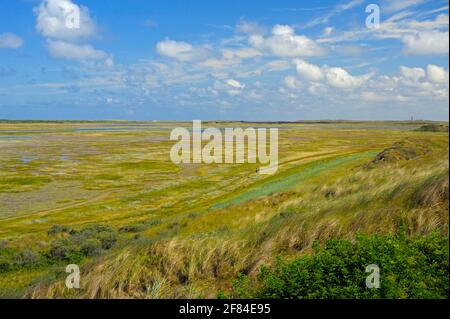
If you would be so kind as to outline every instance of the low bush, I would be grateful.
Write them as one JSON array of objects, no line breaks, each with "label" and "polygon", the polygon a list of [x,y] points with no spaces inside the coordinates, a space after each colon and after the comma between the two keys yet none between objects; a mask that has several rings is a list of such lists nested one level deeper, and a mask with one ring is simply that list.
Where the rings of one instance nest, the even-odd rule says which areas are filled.
[{"label": "low bush", "polygon": [[67,226],[59,225],[53,225],[48,232],[48,235],[55,235],[61,233],[70,233],[71,229]]},{"label": "low bush", "polygon": [[[313,254],[297,258],[289,261],[278,259],[273,267],[263,266],[255,284],[245,276],[238,276],[233,287],[233,296],[241,298],[287,298],[291,299],[372,298],[448,298],[449,290],[448,238],[434,234],[426,237],[415,239],[408,239],[403,236],[358,236],[354,243],[344,240],[330,240],[324,246],[315,245]],[[366,278],[371,274],[366,271],[366,267],[371,264],[376,264],[380,270],[380,287],[370,289],[366,287]]]},{"label": "low bush", "polygon": [[14,264],[18,266],[19,267],[35,266],[40,262],[41,258],[39,254],[34,251],[30,249],[24,249],[19,252],[14,258]]},{"label": "low bush", "polygon": [[0,273],[5,273],[12,270],[13,268],[13,263],[7,258],[3,256],[0,256]]},{"label": "low bush", "polygon": [[57,239],[52,242],[49,252],[50,257],[56,260],[62,260],[75,262],[81,260],[85,257],[99,256],[103,250],[111,249],[117,241],[117,233],[113,228],[102,225],[89,225],[77,231],[74,230],[70,231],[70,235],[68,237],[61,239]]},{"label": "low bush", "polygon": [[102,250],[102,243],[97,239],[89,239],[84,243],[82,244],[81,249],[84,255],[89,256],[97,256],[101,254]]},{"label": "low bush", "polygon": [[141,224],[142,225],[129,225],[123,226],[119,228],[119,232],[126,233],[135,233],[140,232],[144,230],[145,230],[145,225]]},{"label": "low bush", "polygon": [[75,246],[67,239],[60,239],[52,241],[49,251],[49,257],[54,259],[57,260],[69,260],[77,250]]},{"label": "low bush", "polygon": [[103,249],[110,249],[116,243],[117,239],[117,232],[112,228],[107,226],[101,225],[90,225],[78,231],[73,233],[69,238],[73,243],[77,245],[81,245],[85,242],[90,239],[96,239],[100,241]]}]

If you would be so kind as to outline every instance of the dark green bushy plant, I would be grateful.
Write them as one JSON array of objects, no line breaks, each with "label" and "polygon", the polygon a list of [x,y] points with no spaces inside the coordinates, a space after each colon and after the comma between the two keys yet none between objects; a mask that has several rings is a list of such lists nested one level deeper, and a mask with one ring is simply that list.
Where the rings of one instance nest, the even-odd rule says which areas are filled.
[{"label": "dark green bushy plant", "polygon": [[70,230],[70,236],[61,239],[57,239],[52,242],[49,252],[50,257],[57,260],[62,260],[78,262],[87,256],[99,256],[103,250],[111,249],[117,240],[117,232],[113,229],[107,226],[101,225],[89,225],[78,231]]},{"label": "dark green bushy plant", "polygon": [[7,258],[3,256],[0,256],[0,273],[5,273],[12,270],[13,268],[13,263]]},{"label": "dark green bushy plant", "polygon": [[40,262],[41,258],[41,256],[36,252],[30,249],[24,249],[14,256],[14,263],[19,267],[31,267],[35,266]]},{"label": "dark green bushy plant", "polygon": [[89,225],[77,231],[66,226],[54,225],[49,229],[48,234],[53,236],[57,236],[50,244],[49,248],[43,251],[38,252],[28,248],[25,249],[8,247],[7,242],[2,242],[0,249],[0,273],[40,267],[47,265],[56,264],[63,262],[68,263],[79,263],[86,257],[92,257],[100,255],[103,250],[111,249],[117,241],[117,233],[113,228],[102,225]]},{"label": "dark green bushy plant", "polygon": [[48,234],[50,235],[54,235],[62,233],[70,233],[71,231],[71,230],[68,226],[60,225],[54,225],[49,229]]},{"label": "dark green bushy plant", "polygon": [[[278,260],[272,268],[262,267],[256,285],[243,291],[239,289],[234,291],[237,297],[280,298],[387,298],[448,298],[449,281],[448,250],[448,238],[435,234],[427,237],[415,239],[408,239],[403,236],[358,236],[355,243],[344,240],[330,240],[324,246],[316,245],[312,255],[300,257],[290,261]],[[380,288],[368,289],[365,282],[368,275],[365,268],[371,264],[377,264],[380,269]],[[241,277],[238,281],[243,282]]]},{"label": "dark green bushy plant", "polygon": [[97,256],[101,254],[102,250],[102,243],[97,239],[89,239],[81,245],[81,250],[85,256]]},{"label": "dark green bushy plant", "polygon": [[103,249],[110,249],[116,243],[117,239],[117,232],[113,229],[107,226],[101,225],[90,225],[77,232],[75,232],[70,236],[70,240],[77,245],[83,245],[83,243],[90,239],[96,239],[100,241]]}]

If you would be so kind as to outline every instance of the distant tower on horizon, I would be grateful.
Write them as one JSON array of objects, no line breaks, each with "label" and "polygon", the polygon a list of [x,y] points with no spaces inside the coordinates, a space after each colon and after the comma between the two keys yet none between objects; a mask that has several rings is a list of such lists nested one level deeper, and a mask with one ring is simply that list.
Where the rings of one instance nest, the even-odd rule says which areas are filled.
[{"label": "distant tower on horizon", "polygon": [[411,121],[414,121],[414,119],[412,115],[411,117]]}]

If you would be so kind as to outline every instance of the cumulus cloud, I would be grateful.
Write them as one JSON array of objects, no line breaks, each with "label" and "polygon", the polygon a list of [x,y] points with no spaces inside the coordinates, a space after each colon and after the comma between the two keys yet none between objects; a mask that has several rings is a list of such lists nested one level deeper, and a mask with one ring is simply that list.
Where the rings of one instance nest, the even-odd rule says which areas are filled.
[{"label": "cumulus cloud", "polygon": [[109,56],[105,51],[97,50],[90,45],[86,44],[76,44],[60,41],[54,41],[50,40],[47,44],[48,50],[53,57],[58,58],[78,60],[101,60],[105,59],[105,62],[109,65],[113,64]]},{"label": "cumulus cloud", "polygon": [[[293,62],[300,68],[299,77],[288,76],[284,78],[284,83],[286,87],[301,94],[306,92],[311,95],[318,96],[322,99],[335,100],[353,100],[364,101],[372,103],[383,103],[387,102],[400,103],[428,103],[448,101],[449,95],[449,90],[448,86],[449,78],[449,71],[440,66],[430,64],[426,68],[401,66],[399,68],[399,72],[395,75],[382,75],[376,76],[370,73],[357,76],[351,74],[346,70],[339,67],[317,66],[298,59]],[[300,81],[299,78],[300,78],[306,81]]]},{"label": "cumulus cloud", "polygon": [[428,65],[427,68],[427,78],[430,82],[435,83],[448,83],[449,81],[449,72],[443,68],[435,65]]},{"label": "cumulus cloud", "polygon": [[390,76],[384,75],[371,82],[365,87],[361,97],[363,100],[379,102],[390,101],[400,102],[424,100],[448,100],[449,93],[448,84],[448,71],[441,67],[429,64],[426,69],[418,67],[412,67],[400,66],[398,76]]},{"label": "cumulus cloud", "polygon": [[449,79],[448,70],[436,65],[429,64],[426,69],[418,67],[411,68],[404,66],[400,66],[400,76],[396,77],[386,77],[385,82],[393,88],[397,88],[401,85],[403,89],[408,89],[408,93],[404,95],[422,95],[433,96],[437,98],[443,98],[448,97],[448,83]]},{"label": "cumulus cloud", "polygon": [[334,87],[342,89],[347,89],[354,88],[360,86],[372,76],[371,74],[368,74],[360,76],[353,76],[344,69],[339,67],[334,67],[332,68],[326,68],[325,70],[326,78],[329,84]]},{"label": "cumulus cloud", "polygon": [[284,82],[287,87],[291,89],[297,89],[302,87],[303,86],[301,82],[296,78],[292,76],[287,76],[286,78],[285,76]]},{"label": "cumulus cloud", "polygon": [[404,50],[405,54],[412,55],[418,55],[441,54],[449,54],[449,32],[441,32],[435,31],[433,32],[420,32],[414,35],[410,34],[402,37],[402,41],[404,44]]},{"label": "cumulus cloud", "polygon": [[97,35],[97,28],[96,24],[90,15],[88,8],[76,4],[71,0],[43,0],[34,10],[36,17],[36,30],[47,39],[46,47],[52,57],[60,59],[75,60],[104,60],[106,66],[111,66],[114,64],[112,55],[100,50],[96,49],[90,44],[86,43],[87,40]]},{"label": "cumulus cloud", "polygon": [[295,59],[294,62],[297,72],[301,77],[311,81],[319,81],[323,79],[324,75],[321,68],[319,66],[311,64],[305,61],[300,59]]},{"label": "cumulus cloud", "polygon": [[336,88],[343,89],[351,89],[360,86],[372,76],[372,74],[367,74],[359,76],[354,76],[349,73],[344,69],[339,67],[335,67],[319,66],[312,64],[300,59],[296,59],[293,61],[297,72],[300,77],[306,80],[313,82],[318,82],[325,81],[329,85]]},{"label": "cumulus cloud", "polygon": [[0,49],[17,49],[21,47],[23,45],[24,41],[18,36],[12,33],[3,33],[1,34],[0,35]]},{"label": "cumulus cloud", "polygon": [[400,66],[400,72],[402,76],[406,79],[414,81],[418,81],[423,78],[425,77],[426,73],[424,69],[416,67],[412,68],[404,66]]},{"label": "cumulus cloud", "polygon": [[267,37],[260,35],[254,35],[250,36],[249,41],[251,45],[259,50],[281,57],[298,57],[305,56],[303,57],[319,56],[324,54],[324,49],[319,46],[314,40],[302,35],[296,35],[292,27],[285,25],[275,25],[272,30],[272,35]]},{"label": "cumulus cloud", "polygon": [[90,16],[89,9],[83,6],[79,6],[70,0],[45,0],[34,10],[37,17],[36,26],[37,31],[45,37],[53,39],[71,41],[77,41],[84,38],[88,38],[94,36],[97,31],[96,25]]},{"label": "cumulus cloud", "polygon": [[208,55],[208,50],[204,47],[193,46],[192,44],[186,42],[180,41],[176,41],[167,39],[157,43],[156,50],[159,55],[170,58],[185,62],[186,61],[191,61],[198,60],[204,58]]}]

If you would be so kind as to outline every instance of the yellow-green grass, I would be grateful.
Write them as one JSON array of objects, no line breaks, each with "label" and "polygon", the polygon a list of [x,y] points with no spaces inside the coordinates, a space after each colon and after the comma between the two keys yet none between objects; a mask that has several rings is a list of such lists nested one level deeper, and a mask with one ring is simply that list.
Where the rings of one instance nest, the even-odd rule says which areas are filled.
[{"label": "yellow-green grass", "polygon": [[[67,225],[76,229],[89,224],[107,224],[117,228],[126,225],[145,225],[137,238],[126,234],[109,254],[81,265],[85,276],[84,289],[74,294],[65,290],[62,278],[44,281],[55,271],[51,269],[5,275],[0,284],[10,295],[14,285],[4,283],[12,276],[20,276],[22,284],[16,287],[18,292],[30,286],[36,287],[27,296],[104,297],[214,297],[219,289],[228,289],[237,272],[255,273],[261,263],[270,263],[276,255],[283,254],[288,256],[307,253],[313,241],[334,237],[351,238],[358,232],[379,233],[394,233],[404,224],[411,235],[425,234],[437,230],[445,234],[448,229],[448,209],[438,200],[423,205],[412,202],[433,178],[448,186],[448,134],[414,131],[420,124],[389,123],[277,124],[280,129],[280,166],[276,175],[266,177],[255,172],[259,164],[219,165],[189,164],[178,166],[170,162],[169,151],[173,142],[167,141],[172,127],[192,124],[167,122],[147,125],[144,129],[128,126],[119,131],[95,130],[110,125],[104,123],[0,124],[0,131],[28,131],[43,130],[27,139],[0,138],[0,240],[7,240],[10,247],[31,247],[44,251],[52,239],[46,232],[55,224]],[[366,166],[378,152],[408,137],[433,151],[414,160]],[[268,125],[239,123],[210,123],[222,127]],[[37,179],[39,183],[17,183],[26,178]]]}]

